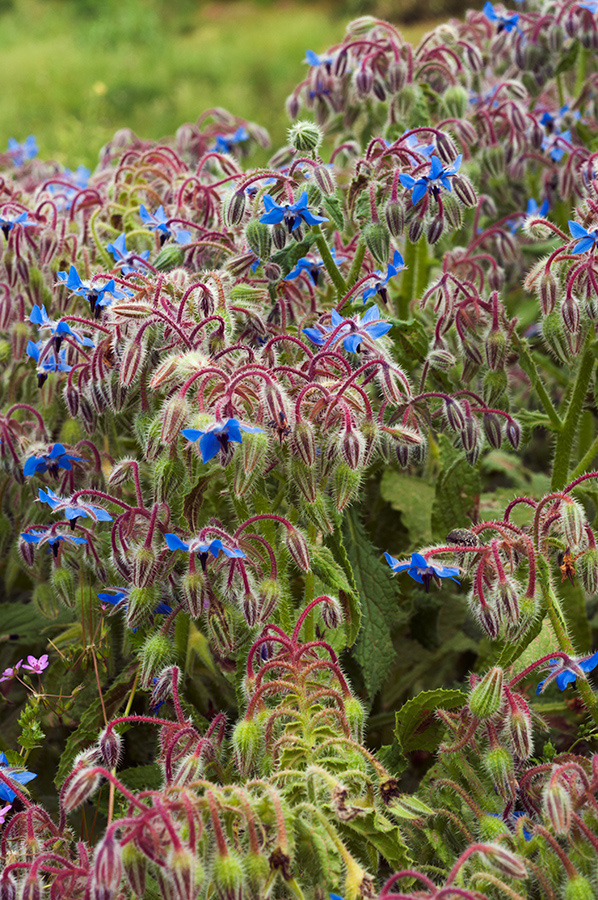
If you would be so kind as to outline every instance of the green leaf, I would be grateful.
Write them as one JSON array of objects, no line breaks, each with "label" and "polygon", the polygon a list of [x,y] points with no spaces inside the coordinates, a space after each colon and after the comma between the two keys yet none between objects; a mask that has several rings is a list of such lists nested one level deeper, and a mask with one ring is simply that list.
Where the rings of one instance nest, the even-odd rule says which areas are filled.
[{"label": "green leaf", "polygon": [[467,700],[467,694],[460,690],[439,688],[433,690],[422,692],[404,704],[396,714],[396,722],[395,735],[402,750],[406,753],[419,750],[435,751],[442,738],[446,725],[435,716],[437,709],[452,709],[463,706]]},{"label": "green leaf", "polygon": [[56,617],[50,619],[43,615],[33,603],[10,603],[5,601],[2,605],[2,613],[0,621],[0,636],[9,635],[17,635],[20,643],[29,643],[33,640],[37,643],[43,642],[44,631],[52,627],[61,627],[74,620],[72,611],[62,607]]},{"label": "green leaf", "polygon": [[482,487],[479,472],[470,466],[465,459],[459,458],[448,467],[447,471],[442,471],[436,483],[435,497],[432,509],[432,530],[441,540],[445,540],[447,534],[455,528],[462,527],[468,528],[476,518],[476,512]]},{"label": "green leaf", "polygon": [[570,70],[575,64],[578,54],[580,46],[579,41],[573,41],[571,45],[560,61],[555,70],[555,77]]},{"label": "green leaf", "polygon": [[327,539],[332,544],[337,555],[345,565],[346,569],[336,560],[331,549],[327,546],[310,547],[311,566],[316,578],[328,588],[329,593],[338,595],[345,617],[345,627],[347,646],[351,646],[355,641],[360,628],[361,614],[359,598],[344,548],[339,534],[335,541],[331,536]]},{"label": "green leaf", "polygon": [[538,410],[533,410],[519,409],[517,412],[517,417],[521,424],[532,428],[541,427],[546,429],[553,430],[553,426],[548,416]]},{"label": "green leaf", "polygon": [[379,560],[380,553],[372,546],[356,512],[352,510],[345,515],[343,526],[344,543],[355,581],[357,592],[361,600],[362,624],[355,648],[355,657],[361,667],[369,696],[373,698],[386,679],[395,659],[395,653],[391,636],[391,628],[406,619],[406,615],[400,608],[400,598],[398,582],[392,578],[390,569]]},{"label": "green leaf", "polygon": [[498,655],[495,663],[489,663],[489,665],[497,665],[505,668],[511,665],[521,656],[531,643],[540,633],[542,629],[543,619],[540,615],[530,626],[523,636],[514,641],[506,643]]},{"label": "green leaf", "polygon": [[300,258],[306,255],[317,238],[315,234],[308,233],[300,242],[293,242],[288,246],[274,254],[270,259],[282,267],[284,277],[293,269]]},{"label": "green leaf", "polygon": [[348,822],[342,830],[355,832],[373,845],[386,860],[392,868],[399,870],[410,866],[413,862],[398,826],[390,821],[377,810],[373,810],[365,815],[360,815]]},{"label": "green leaf", "polygon": [[411,544],[415,547],[430,544],[432,539],[431,514],[432,505],[435,494],[434,487],[417,477],[390,469],[384,472],[380,485],[380,491],[382,498],[391,504],[392,508],[400,512],[402,521],[409,533]]},{"label": "green leaf", "polygon": [[424,362],[428,351],[429,337],[423,324],[417,320],[404,320],[391,317],[389,319],[393,326],[392,336],[396,347],[401,356],[401,360],[411,365],[416,361]]},{"label": "green leaf", "polygon": [[321,203],[324,209],[328,214],[339,231],[343,233],[345,225],[341,200],[336,196],[329,197],[324,197]]}]

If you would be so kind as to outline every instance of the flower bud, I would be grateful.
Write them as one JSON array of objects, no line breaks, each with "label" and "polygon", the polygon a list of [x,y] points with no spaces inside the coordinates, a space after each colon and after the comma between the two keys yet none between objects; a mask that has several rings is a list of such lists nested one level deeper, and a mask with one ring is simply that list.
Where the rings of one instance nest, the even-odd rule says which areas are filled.
[{"label": "flower bud", "polygon": [[292,452],[300,456],[305,465],[311,467],[315,465],[317,457],[315,438],[312,426],[306,422],[297,422],[293,430],[291,442],[291,448]]},{"label": "flower bud", "polygon": [[163,407],[161,415],[162,419],[162,426],[160,438],[162,443],[172,443],[177,437],[189,414],[189,405],[186,399],[177,394],[166,402]]},{"label": "flower bud", "polygon": [[315,124],[306,120],[301,120],[294,123],[288,130],[288,137],[290,145],[296,150],[301,153],[307,153],[317,150],[321,143],[323,138],[322,130]]},{"label": "flower bud", "polygon": [[495,370],[490,369],[485,373],[483,381],[483,396],[485,403],[491,406],[496,406],[502,399],[508,386],[508,378],[505,370],[503,368]]},{"label": "flower bud", "polygon": [[244,864],[247,881],[247,892],[249,900],[260,900],[267,895],[266,886],[270,873],[270,866],[266,857],[258,853],[249,852],[244,857]]},{"label": "flower bud", "polygon": [[487,363],[491,370],[497,370],[503,367],[507,346],[506,336],[501,332],[497,330],[492,330],[488,336],[484,346]]},{"label": "flower bud", "polygon": [[99,746],[106,768],[111,769],[117,767],[122,750],[122,737],[112,728],[105,728],[100,735],[99,740]]},{"label": "flower bud", "polygon": [[577,573],[586,594],[591,597],[598,593],[598,548],[590,546],[576,562]]},{"label": "flower bud", "polygon": [[306,539],[300,531],[294,527],[287,530],[286,537],[286,545],[292,558],[299,569],[305,572],[309,572],[311,568],[311,564],[308,546]]},{"label": "flower bud", "polygon": [[54,566],[52,570],[50,578],[52,587],[58,599],[67,607],[72,609],[75,605],[78,585],[75,580],[75,576],[72,570],[64,566]]},{"label": "flower bud", "polygon": [[403,232],[405,221],[405,216],[404,205],[399,201],[390,200],[387,204],[384,211],[384,215],[387,226],[390,233],[393,237],[399,237]]},{"label": "flower bud", "polygon": [[444,93],[442,100],[447,113],[448,117],[456,119],[464,118],[469,106],[469,98],[467,90],[461,85],[455,84],[448,87]]},{"label": "flower bud", "polygon": [[371,222],[363,228],[362,235],[368,250],[377,262],[382,265],[386,264],[389,257],[390,245],[390,235],[386,226],[379,222]]},{"label": "flower bud", "polygon": [[505,734],[509,738],[511,746],[515,755],[520,759],[525,760],[529,758],[533,751],[533,741],[531,717],[529,708],[523,698],[518,695],[511,695],[512,702],[509,706],[509,712],[506,724]]},{"label": "flower bud", "polygon": [[266,578],[260,583],[258,591],[259,595],[259,619],[263,622],[267,622],[278,605],[280,598],[280,589],[277,579]]},{"label": "flower bud", "polygon": [[291,459],[290,470],[292,481],[299,489],[308,502],[314,502],[317,495],[317,491],[316,468],[305,464],[302,459]]},{"label": "flower bud", "polygon": [[463,224],[463,217],[462,204],[451,195],[445,195],[443,206],[444,216],[447,226],[453,230],[459,230]]},{"label": "flower bud", "polygon": [[465,418],[465,423],[459,434],[463,448],[467,452],[472,452],[479,448],[480,440],[480,427],[477,419],[470,415]]},{"label": "flower bud", "polygon": [[580,546],[584,536],[586,520],[583,508],[575,501],[571,498],[567,498],[563,503],[561,510],[561,523],[565,540],[569,549],[575,549]]},{"label": "flower bud", "polygon": [[469,208],[474,207],[477,203],[477,196],[474,188],[469,179],[462,175],[455,175],[452,179],[452,187],[457,198],[465,206]]},{"label": "flower bud", "polygon": [[260,259],[266,260],[271,256],[272,240],[271,231],[267,224],[252,220],[247,224],[245,233],[248,245]]},{"label": "flower bud", "polygon": [[557,834],[567,835],[571,826],[571,816],[572,812],[571,801],[571,797],[561,782],[557,779],[552,779],[545,790],[543,798],[543,804],[545,813],[552,827]]},{"label": "flower bud", "polygon": [[339,602],[336,598],[328,597],[326,601],[320,604],[320,609],[323,621],[326,627],[332,629],[338,628],[343,623],[343,613]]},{"label": "flower bud", "polygon": [[197,856],[187,847],[182,845],[172,849],[166,862],[165,872],[167,872],[169,878],[170,896],[169,900],[188,900],[197,896],[197,889],[203,877],[203,872]]},{"label": "flower bud", "polygon": [[565,887],[564,900],[593,900],[596,896],[595,888],[589,880],[581,876],[577,875],[567,881]]},{"label": "flower bud", "polygon": [[506,437],[513,449],[517,450],[521,440],[521,427],[515,419],[511,418],[507,421],[505,431]]},{"label": "flower bud", "polygon": [[480,838],[483,842],[497,840],[502,836],[509,833],[509,829],[501,817],[492,815],[483,815],[478,819],[478,823]]},{"label": "flower bud", "polygon": [[148,586],[153,580],[155,575],[156,557],[154,550],[150,547],[140,546],[133,553],[133,582],[136,587],[142,588]]},{"label": "flower bud", "polygon": [[154,267],[159,271],[169,271],[182,265],[184,260],[184,251],[180,245],[176,243],[169,243],[162,247],[162,248],[153,262]]},{"label": "flower bud", "polygon": [[[449,370],[455,365],[456,361],[452,353],[445,349],[438,349],[430,351],[427,358],[430,368],[443,372]],[[454,403],[455,401],[450,401]]]},{"label": "flower bud", "polygon": [[[282,250],[286,246],[288,233],[285,225],[281,223],[271,226],[271,231],[272,241],[276,250]],[[301,233],[301,228],[297,228],[293,233],[294,234]]]},{"label": "flower bud", "polygon": [[342,455],[349,468],[356,470],[362,467],[364,447],[365,442],[362,435],[350,426],[347,426],[339,435],[339,442]]},{"label": "flower bud", "polygon": [[432,220],[429,225],[427,233],[427,240],[430,245],[435,244],[440,238],[444,229],[444,219],[442,215],[438,214]]},{"label": "flower bud", "polygon": [[256,720],[243,718],[238,721],[233,732],[232,741],[236,762],[244,778],[250,773],[263,749],[263,730]]},{"label": "flower bud", "polygon": [[370,94],[373,88],[374,82],[374,77],[373,73],[369,67],[362,65],[357,70],[354,79],[355,88],[359,97],[364,98]]},{"label": "flower bud", "polygon": [[416,216],[410,220],[408,235],[410,243],[414,244],[418,242],[423,232],[424,224],[424,219],[420,216]]},{"label": "flower bud", "polygon": [[519,857],[499,844],[487,844],[480,848],[480,856],[504,876],[516,879],[523,879],[527,878],[527,871],[524,861]]},{"label": "flower bud", "polygon": [[122,877],[121,848],[117,840],[112,836],[113,832],[109,831],[97,847],[94,858],[94,863],[92,883],[96,898],[111,898],[118,891]]},{"label": "flower bud", "polygon": [[335,185],[333,175],[328,166],[324,165],[319,165],[314,168],[312,174],[315,183],[323,195],[330,196],[335,193]]},{"label": "flower bud", "polygon": [[150,688],[153,676],[170,664],[172,657],[172,646],[168,637],[160,633],[156,633],[149,636],[144,643],[139,652],[139,658],[141,666],[141,679],[143,687],[146,689]]},{"label": "flower bud", "polygon": [[190,785],[202,778],[204,771],[204,762],[202,757],[192,753],[182,758],[173,779],[173,783],[181,787]]},{"label": "flower bud", "polygon": [[246,196],[244,191],[240,190],[234,192],[226,205],[226,211],[225,216],[227,224],[231,227],[237,226],[243,221],[246,205]]},{"label": "flower bud", "polygon": [[362,479],[362,471],[341,462],[334,468],[333,483],[333,489],[335,504],[338,511],[341,512],[355,499],[358,494]]},{"label": "flower bud", "polygon": [[491,719],[500,713],[504,701],[503,688],[503,670],[499,667],[491,668],[478,684],[472,689],[469,699],[469,708],[475,717],[482,720]]},{"label": "flower bud", "polygon": [[465,416],[459,402],[451,398],[446,398],[444,408],[446,418],[449,426],[454,432],[460,432],[465,426]]},{"label": "flower bud", "polygon": [[0,900],[16,900],[17,894],[16,884],[11,874],[3,874],[0,878]]},{"label": "flower bud", "polygon": [[122,851],[121,860],[126,878],[134,894],[138,897],[143,897],[145,893],[146,879],[147,858],[137,847],[132,840],[123,846]]},{"label": "flower bud", "polygon": [[511,753],[505,747],[495,746],[488,750],[483,758],[483,764],[485,769],[491,777],[496,788],[504,799],[508,799],[513,795],[513,775],[514,765]]},{"label": "flower bud", "polygon": [[487,440],[491,447],[495,449],[500,449],[502,442],[502,433],[501,424],[499,418],[496,414],[489,412],[485,412],[483,418],[483,429]]},{"label": "flower bud", "polygon": [[44,885],[39,875],[30,873],[26,878],[23,885],[21,896],[21,900],[42,900],[45,893]]},{"label": "flower bud", "polygon": [[408,74],[408,68],[403,60],[393,60],[389,63],[386,75],[386,81],[390,94],[398,94],[404,86],[406,82]]},{"label": "flower bud", "polygon": [[213,864],[212,877],[218,896],[222,900],[243,900],[244,890],[244,870],[239,856],[234,852],[227,852],[226,854],[218,853]]},{"label": "flower bud", "polygon": [[120,383],[125,387],[130,386],[138,375],[141,369],[145,353],[145,349],[141,342],[136,339],[127,344],[123,352],[120,363],[119,374]]},{"label": "flower bud", "polygon": [[355,740],[361,741],[366,717],[364,707],[357,697],[353,696],[348,696],[344,702],[344,711],[352,734]]},{"label": "flower bud", "polygon": [[202,570],[190,570],[183,576],[182,583],[182,590],[186,605],[190,615],[194,618],[199,618],[202,614],[204,610],[204,598],[206,591],[206,579]]},{"label": "flower bud", "polygon": [[91,797],[95,792],[100,784],[101,776],[94,768],[91,769],[83,766],[74,772],[62,797],[62,806],[65,812],[71,812]]}]

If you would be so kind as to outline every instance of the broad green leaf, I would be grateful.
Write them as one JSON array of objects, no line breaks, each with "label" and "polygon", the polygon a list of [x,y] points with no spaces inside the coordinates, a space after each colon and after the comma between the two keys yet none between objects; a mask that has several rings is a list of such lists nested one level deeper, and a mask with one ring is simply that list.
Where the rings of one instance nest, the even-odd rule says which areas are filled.
[{"label": "broad green leaf", "polygon": [[347,571],[337,560],[331,549],[327,546],[310,547],[311,566],[316,578],[326,586],[330,594],[337,595],[343,609],[345,620],[346,643],[349,647],[354,643],[360,628],[361,615],[359,598],[341,541],[329,537],[328,541],[334,546],[336,556],[347,566]]},{"label": "broad green leaf", "polygon": [[370,543],[366,532],[355,511],[351,510],[345,517],[343,525],[344,542],[358,593],[361,600],[362,624],[355,648],[355,656],[362,670],[368,694],[373,698],[388,676],[396,655],[391,638],[391,628],[407,617],[401,609],[398,583],[387,566],[380,562],[380,554]]},{"label": "broad green leaf", "polygon": [[481,491],[481,481],[479,473],[464,458],[460,458],[451,464],[449,468],[441,473],[436,483],[435,497],[432,509],[432,531],[441,540],[445,540],[448,533],[455,528],[463,527],[468,528],[476,518],[477,508]]},{"label": "broad green leaf", "polygon": [[438,709],[452,709],[463,706],[467,700],[467,694],[460,690],[439,688],[433,690],[421,692],[402,706],[396,714],[396,725],[395,734],[398,742],[404,752],[411,752],[417,750],[435,751],[442,738],[446,726],[434,715]]},{"label": "broad green leaf", "polygon": [[412,862],[406,845],[401,835],[399,827],[390,821],[375,809],[364,815],[360,815],[348,822],[342,830],[346,833],[350,831],[355,832],[372,844],[393,868],[400,869],[408,867]]},{"label": "broad green leaf", "polygon": [[[400,512],[402,521],[409,533],[411,544],[414,548],[430,544],[432,539],[431,512],[435,494],[434,487],[418,477],[388,469],[384,473],[380,485],[380,491],[382,498],[391,504],[392,508]],[[388,551],[392,553],[395,548],[389,547]]]},{"label": "broad green leaf", "polygon": [[559,62],[555,70],[555,77],[560,75],[565,72],[569,71],[575,65],[580,47],[580,42],[576,40],[571,43],[571,45]]},{"label": "broad green leaf", "polygon": [[15,603],[3,602],[0,613],[0,636],[17,635],[20,643],[43,642],[43,635],[47,633],[47,629],[63,626],[73,620],[73,612],[62,606],[56,617],[50,619],[43,615],[39,609],[32,603]]},{"label": "broad green leaf", "polygon": [[322,198],[322,206],[340,232],[344,232],[345,225],[341,200],[336,196]]}]

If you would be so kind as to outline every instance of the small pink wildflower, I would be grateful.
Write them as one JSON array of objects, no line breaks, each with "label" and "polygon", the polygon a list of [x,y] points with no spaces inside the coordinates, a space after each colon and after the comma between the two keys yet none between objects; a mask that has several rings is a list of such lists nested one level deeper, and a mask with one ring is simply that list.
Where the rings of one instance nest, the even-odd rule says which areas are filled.
[{"label": "small pink wildflower", "polygon": [[44,654],[38,659],[30,655],[27,658],[27,664],[23,664],[23,669],[35,673],[40,674],[48,667],[49,663],[47,654]]},{"label": "small pink wildflower", "polygon": [[12,808],[11,804],[8,804],[0,809],[0,825],[4,824],[6,816],[7,816],[9,812]]},{"label": "small pink wildflower", "polygon": [[10,668],[6,668],[3,672],[0,678],[0,683],[9,680],[14,677],[17,671],[20,667],[23,661],[22,659],[16,663],[14,667]]}]

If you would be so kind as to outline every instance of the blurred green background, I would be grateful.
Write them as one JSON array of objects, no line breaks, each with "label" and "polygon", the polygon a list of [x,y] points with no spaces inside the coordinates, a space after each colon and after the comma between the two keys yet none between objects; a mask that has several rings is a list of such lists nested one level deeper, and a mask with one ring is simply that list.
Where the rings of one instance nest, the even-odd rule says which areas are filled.
[{"label": "blurred green background", "polygon": [[0,0],[0,71],[4,88],[0,93],[0,147],[4,147],[11,136],[22,142],[28,134],[36,135],[41,157],[72,167],[82,163],[94,168],[100,149],[120,127],[128,127],[144,138],[158,139],[173,134],[182,123],[195,121],[201,111],[216,105],[266,127],[276,148],[284,139],[286,125],[285,99],[307,70],[302,61],[307,47],[319,52],[342,39],[347,22],[359,14],[375,12],[397,23],[409,22],[402,30],[407,38],[416,42],[435,22],[413,22],[422,11],[427,19],[442,13],[458,11],[447,5],[461,0],[405,0],[345,0],[335,3],[260,0],[227,0],[205,3],[194,0]]}]

